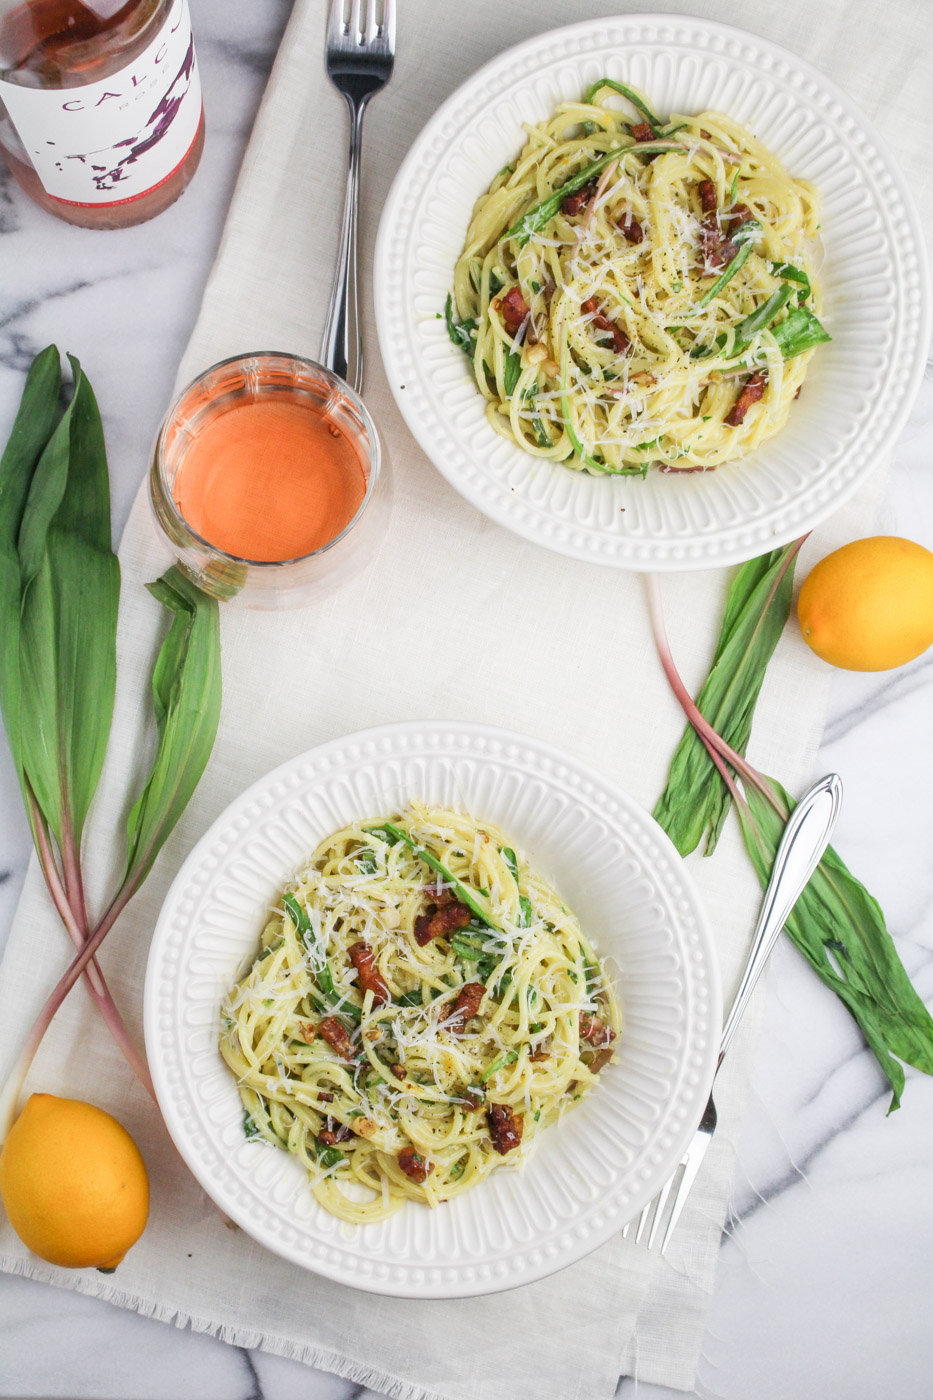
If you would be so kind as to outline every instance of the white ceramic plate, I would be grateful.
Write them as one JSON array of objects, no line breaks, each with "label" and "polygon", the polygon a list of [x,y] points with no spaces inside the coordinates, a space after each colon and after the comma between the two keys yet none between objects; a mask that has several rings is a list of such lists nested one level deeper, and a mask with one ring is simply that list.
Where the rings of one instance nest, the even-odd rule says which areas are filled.
[{"label": "white ceramic plate", "polygon": [[[728,565],[775,547],[811,529],[851,495],[887,451],[909,412],[923,369],[931,328],[930,276],[918,217],[905,182],[870,123],[841,90],[803,60],[766,40],[712,21],[667,15],[635,14],[580,23],[538,36],[500,55],[460,87],[427,124],[397,175],[381,221],[375,256],[376,313],[381,350],[398,406],[422,448],[453,486],[487,515],[526,538],[574,557],[640,570],[675,570]],[[483,402],[436,312],[443,308],[475,200],[523,145],[522,121],[540,121],[603,74],[640,86],[660,113],[718,108],[750,127],[796,175],[814,181],[823,197],[825,317],[833,339],[811,361],[803,394],[783,432],[741,462],[696,476],[650,473],[647,480],[595,477],[534,459],[498,436],[485,421]]]},{"label": "white ceramic plate", "polygon": [[[236,799],[196,846],[172,884],[154,935],[145,987],[145,1042],[161,1109],[176,1146],[208,1195],[261,1244],[300,1265],[360,1289],[413,1297],[466,1296],[509,1288],[549,1274],[596,1248],[634,1216],[666,1180],[695,1129],[708,1096],[722,1025],[716,953],[695,890],[675,849],[651,818],[593,770],[547,745],[486,726],[434,722],[386,725],[324,745],[283,765]],[[246,958],[254,953],[269,905],[322,838],[354,817],[387,813],[412,798],[458,806],[503,827],[573,906],[599,952],[617,960],[624,1027],[616,1060],[604,1070],[598,1090],[544,1135],[521,1172],[503,1170],[435,1212],[411,1203],[386,1222],[359,1227],[337,1221],[316,1204],[298,1160],[244,1137],[239,1093],[217,1049],[220,998]]]}]

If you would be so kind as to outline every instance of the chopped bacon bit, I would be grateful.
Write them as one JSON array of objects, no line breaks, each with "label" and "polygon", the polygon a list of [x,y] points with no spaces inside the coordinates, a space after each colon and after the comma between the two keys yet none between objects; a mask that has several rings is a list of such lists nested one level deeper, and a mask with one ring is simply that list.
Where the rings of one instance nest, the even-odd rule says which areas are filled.
[{"label": "chopped bacon bit", "polygon": [[585,209],[592,199],[595,192],[597,183],[595,178],[578,190],[570,193],[562,200],[561,211],[568,216],[575,216]]},{"label": "chopped bacon bit", "polygon": [[643,122],[632,126],[632,137],[638,142],[645,142],[653,140],[657,138],[657,134],[648,122]]},{"label": "chopped bacon bit", "polygon": [[591,297],[581,304],[583,312],[592,315],[592,324],[598,329],[606,332],[611,335],[616,353],[623,354],[629,345],[629,339],[622,329],[608,318],[599,308],[595,297]]},{"label": "chopped bacon bit", "polygon": [[367,942],[360,940],[349,948],[348,955],[358,973],[360,985],[364,993],[372,991],[375,1005],[386,1005],[390,1000],[389,989],[376,965],[373,950]]},{"label": "chopped bacon bit", "polygon": [[525,320],[529,315],[529,308],[525,302],[519,286],[515,285],[504,296],[495,298],[491,304],[493,308],[500,313],[507,329],[512,336],[516,335]]},{"label": "chopped bacon bit", "polygon": [[734,232],[737,227],[743,223],[755,219],[755,215],[744,202],[736,205],[730,210],[729,217],[729,231]]},{"label": "chopped bacon bit", "polygon": [[601,1050],[595,1055],[589,1066],[591,1073],[599,1073],[604,1066],[610,1061],[614,1053],[612,1046]]},{"label": "chopped bacon bit", "polygon": [[500,1104],[490,1104],[487,1114],[490,1134],[495,1151],[502,1156],[519,1147],[522,1139],[523,1125],[523,1116],[515,1114],[511,1107]]},{"label": "chopped bacon bit", "polygon": [[301,1039],[307,1044],[312,1044],[315,1038],[317,1031],[315,1026],[308,1021],[307,1023],[300,1023],[298,1028]]},{"label": "chopped bacon bit", "polygon": [[482,1106],[485,1100],[483,1091],[476,1087],[469,1087],[461,1096],[460,1100],[465,1107],[471,1110],[475,1110]]},{"label": "chopped bacon bit", "polygon": [[712,180],[705,179],[699,182],[698,191],[702,208],[704,214],[716,213],[718,203],[716,185]]},{"label": "chopped bacon bit", "polygon": [[716,269],[720,268],[734,256],[736,249],[720,227],[716,212],[704,216],[701,222],[701,247],[707,266]]},{"label": "chopped bacon bit", "polygon": [[407,1072],[404,1065],[390,1065],[389,1067],[397,1079],[404,1079]]},{"label": "chopped bacon bit", "polygon": [[463,1029],[469,1020],[476,1016],[486,991],[485,984],[474,982],[463,985],[460,990],[450,1015],[445,1021],[444,1028],[456,1032]]},{"label": "chopped bacon bit", "polygon": [[319,1024],[320,1033],[335,1052],[347,1059],[353,1058],[353,1047],[348,1031],[336,1017],[327,1016]]},{"label": "chopped bacon bit", "polygon": [[643,240],[644,235],[641,224],[632,217],[631,213],[626,212],[618,222],[619,227],[627,241],[633,244],[640,244]]},{"label": "chopped bacon bit", "polygon": [[317,1139],[321,1145],[331,1147],[349,1140],[353,1135],[352,1130],[346,1125],[328,1115],[325,1127],[318,1132]]},{"label": "chopped bacon bit", "polygon": [[738,426],[742,424],[749,408],[762,398],[766,381],[766,377],[763,372],[759,371],[751,375],[746,381],[735,403],[723,422],[730,426]]},{"label": "chopped bacon bit", "polygon": [[438,908],[431,914],[423,914],[416,919],[414,927],[414,936],[419,946],[423,947],[433,939],[440,936],[445,936],[452,931],[467,926],[471,919],[471,912],[467,906],[453,899],[452,901]]},{"label": "chopped bacon bit", "polygon": [[610,1045],[615,1038],[615,1033],[595,1014],[583,1011],[579,1016],[579,1028],[581,1037],[596,1049],[601,1049]]},{"label": "chopped bacon bit", "polygon": [[334,1094],[326,1091],[320,1091],[317,1096],[319,1102],[333,1102],[334,1098]]},{"label": "chopped bacon bit", "polygon": [[532,1051],[529,1056],[529,1060],[536,1063],[550,1058],[550,1049],[548,1045],[542,1044]]},{"label": "chopped bacon bit", "polygon": [[411,1145],[405,1147],[399,1152],[397,1160],[400,1168],[410,1179],[418,1183],[423,1183],[434,1169],[433,1164],[425,1161],[424,1157]]},{"label": "chopped bacon bit", "polygon": [[797,389],[794,396],[795,399],[798,399],[800,396],[802,388],[802,383]]}]

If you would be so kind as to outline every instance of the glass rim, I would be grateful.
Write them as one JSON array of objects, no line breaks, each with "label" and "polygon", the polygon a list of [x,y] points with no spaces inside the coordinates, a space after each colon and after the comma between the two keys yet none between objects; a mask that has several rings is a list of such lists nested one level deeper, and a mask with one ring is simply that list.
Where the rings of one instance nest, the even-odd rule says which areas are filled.
[{"label": "glass rim", "polygon": [[[361,519],[374,493],[381,466],[381,444],[374,421],[359,393],[337,374],[319,362],[293,352],[262,350],[240,353],[220,360],[197,374],[173,399],[157,430],[154,452],[154,463],[168,512],[189,535],[217,557],[236,565],[244,565],[251,569],[276,570],[309,561],[324,554],[343,540]],[[355,513],[341,531],[325,544],[307,553],[280,560],[257,560],[231,553],[212,543],[197,531],[181,511],[167,482],[164,469],[164,436],[167,428],[186,395],[210,375],[231,365],[253,359],[275,359],[292,361],[318,372],[339,392],[350,401],[359,413],[370,444],[370,468],[363,498]]]}]

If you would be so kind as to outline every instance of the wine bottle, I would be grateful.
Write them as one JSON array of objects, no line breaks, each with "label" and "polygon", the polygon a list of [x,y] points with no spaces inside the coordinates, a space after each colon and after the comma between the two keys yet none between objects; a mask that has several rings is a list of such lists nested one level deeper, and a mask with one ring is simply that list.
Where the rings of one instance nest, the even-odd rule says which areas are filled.
[{"label": "wine bottle", "polygon": [[204,139],[203,108],[187,0],[0,0],[0,149],[15,179],[37,203],[63,220],[90,228],[118,228],[140,223],[162,212],[183,192],[198,166]]}]

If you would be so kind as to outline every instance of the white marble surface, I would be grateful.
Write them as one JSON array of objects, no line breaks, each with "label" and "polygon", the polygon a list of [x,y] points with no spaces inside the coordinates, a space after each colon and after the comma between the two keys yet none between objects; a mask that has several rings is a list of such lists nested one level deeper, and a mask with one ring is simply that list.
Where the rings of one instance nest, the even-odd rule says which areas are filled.
[{"label": "white marble surface", "polygon": [[[918,1400],[931,1394],[933,1217],[928,1164],[933,1153],[933,1082],[910,1071],[903,1109],[888,1120],[884,1085],[848,1016],[788,945],[776,952],[749,1106],[739,1146],[739,1165],[697,1394],[726,1399]],[[31,205],[8,178],[0,177],[0,425],[9,425],[31,355],[51,340],[80,354],[102,404],[109,449],[117,530],[126,517],[213,259],[241,155],[289,7],[286,0],[259,0],[231,7],[222,0],[191,0],[209,123],[203,167],[181,202],[155,222],[122,233],[94,234],[66,227]],[[353,1385],[282,1359],[241,1350],[60,1290],[3,1275],[0,1279],[0,1395],[172,1400],[182,1393],[194,1400],[345,1400],[368,1393]],[[933,769],[929,724],[933,653],[896,674],[837,675],[820,764],[843,773],[847,795],[836,846],[882,904],[907,966],[927,1000],[933,998],[933,810],[926,796]],[[933,379],[928,374],[909,426],[899,442],[879,529],[933,545]],[[9,927],[29,853],[28,833],[5,748],[0,749],[0,939]],[[669,1393],[626,1380],[619,1394],[656,1400]]]}]

